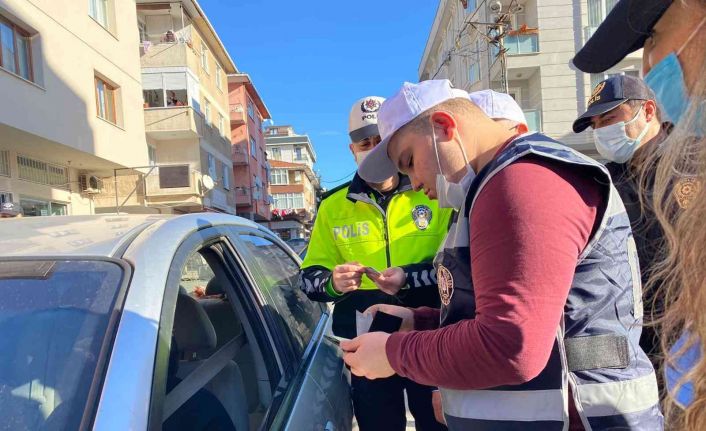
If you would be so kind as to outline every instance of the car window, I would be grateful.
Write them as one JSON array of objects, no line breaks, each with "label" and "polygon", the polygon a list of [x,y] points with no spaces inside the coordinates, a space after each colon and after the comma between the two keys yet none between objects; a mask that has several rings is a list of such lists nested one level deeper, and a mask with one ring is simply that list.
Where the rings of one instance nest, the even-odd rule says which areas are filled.
[{"label": "car window", "polygon": [[29,430],[52,429],[78,429],[87,405],[91,403],[89,395],[92,384],[101,384],[95,380],[102,353],[102,347],[112,336],[111,324],[125,274],[122,266],[110,261],[68,260],[48,261],[0,261],[0,333],[6,335],[0,338],[0,428]]},{"label": "car window", "polygon": [[[243,314],[238,295],[232,294],[238,290],[237,284],[226,275],[225,264],[217,252],[218,245],[208,245],[186,256],[174,264],[180,265],[180,277],[168,281],[168,289],[179,289],[170,332],[172,337],[168,360],[162,410],[163,431],[191,429],[254,430],[259,429],[272,402],[271,380],[278,377],[270,375],[263,357],[264,349],[257,338],[253,336],[253,321]],[[201,367],[211,367],[211,375],[196,380],[185,386],[181,383]],[[194,384],[187,398],[179,393]],[[166,313],[162,318],[160,326],[170,323]],[[225,358],[218,361],[218,355]]]},{"label": "car window", "polygon": [[246,262],[256,280],[258,287],[281,320],[283,330],[291,339],[298,354],[301,355],[312,336],[314,330],[321,317],[321,309],[304,295],[298,287],[299,265],[285,250],[270,240],[260,236],[249,234],[239,234],[247,249],[241,251],[246,257]]}]

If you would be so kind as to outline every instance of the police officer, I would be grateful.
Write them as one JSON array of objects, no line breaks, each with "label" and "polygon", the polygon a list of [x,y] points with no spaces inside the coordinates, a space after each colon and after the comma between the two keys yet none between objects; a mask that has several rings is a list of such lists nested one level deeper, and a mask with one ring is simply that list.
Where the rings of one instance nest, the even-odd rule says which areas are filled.
[{"label": "police officer", "polygon": [[424,189],[431,198],[455,195],[470,180],[470,185],[435,261],[442,308],[407,309],[386,304],[370,307],[404,318],[400,331],[391,335],[374,331],[341,343],[345,360],[354,374],[376,379],[396,374],[440,388],[449,430],[661,430],[663,425],[654,368],[638,345],[642,310],[638,264],[628,218],[604,166],[540,133],[519,135],[487,117],[475,104],[452,89],[449,80],[429,80],[417,84],[405,83],[399,92],[385,102],[378,115],[382,140],[359,167],[359,175],[371,182],[395,172],[408,173],[415,188]]},{"label": "police officer", "polygon": [[[618,75],[603,81],[596,86],[589,100],[587,110],[574,121],[573,126],[574,132],[581,133],[589,127],[593,129],[594,140],[598,153],[607,160],[606,166],[623,201],[632,227],[639,257],[643,286],[646,287],[656,257],[663,244],[663,233],[655,216],[649,205],[642,205],[640,201],[639,183],[639,169],[645,158],[645,152],[658,147],[668,136],[662,125],[654,94],[640,78]],[[640,344],[656,366],[659,362],[659,342],[654,326],[644,326],[642,332]],[[653,310],[655,315],[659,315],[662,309],[661,301],[656,301],[655,288],[644,292],[645,313],[649,316]],[[647,194],[651,195],[654,171],[650,175]]]},{"label": "police officer", "polygon": [[[422,193],[412,190],[408,177],[397,174],[374,183],[365,182],[357,174],[351,182],[331,190],[321,202],[301,272],[301,288],[311,300],[336,303],[333,314],[333,332],[348,339],[356,336],[356,311],[362,312],[372,305],[381,303],[403,305],[410,307],[438,306],[439,300],[432,260],[447,231],[452,210],[442,209]],[[406,426],[405,390],[410,410],[415,419],[417,430],[442,430],[446,427],[436,421],[432,407],[432,389],[397,376],[376,380],[352,376],[351,386],[356,419],[361,430],[404,430]],[[356,102],[351,109],[349,121],[350,150],[359,165],[380,140],[377,124],[377,113],[384,99],[377,97],[366,97]]]}]

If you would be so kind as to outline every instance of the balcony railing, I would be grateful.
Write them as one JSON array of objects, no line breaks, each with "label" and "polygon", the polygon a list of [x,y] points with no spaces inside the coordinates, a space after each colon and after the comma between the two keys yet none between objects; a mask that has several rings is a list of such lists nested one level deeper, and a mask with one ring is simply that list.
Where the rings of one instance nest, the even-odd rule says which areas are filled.
[{"label": "balcony railing", "polygon": [[230,106],[230,119],[231,123],[237,125],[241,125],[246,123],[246,117],[245,111],[242,104],[235,104]]}]

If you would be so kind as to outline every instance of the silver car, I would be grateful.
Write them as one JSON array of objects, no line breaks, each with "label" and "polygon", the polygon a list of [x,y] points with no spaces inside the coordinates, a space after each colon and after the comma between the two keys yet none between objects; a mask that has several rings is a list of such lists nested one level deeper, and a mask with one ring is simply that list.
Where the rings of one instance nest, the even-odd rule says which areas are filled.
[{"label": "silver car", "polygon": [[270,231],[246,219],[218,214],[193,214],[174,217],[144,215],[45,217],[0,220],[0,430],[250,430],[273,429],[310,430],[351,430],[352,411],[347,374],[337,346],[331,341],[330,314],[323,305],[310,302],[297,288],[300,259]]}]

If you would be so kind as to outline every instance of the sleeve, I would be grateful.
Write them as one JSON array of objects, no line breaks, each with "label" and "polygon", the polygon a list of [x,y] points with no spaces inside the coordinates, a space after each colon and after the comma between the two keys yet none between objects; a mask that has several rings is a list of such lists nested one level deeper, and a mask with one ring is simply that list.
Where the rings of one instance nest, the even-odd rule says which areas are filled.
[{"label": "sleeve", "polygon": [[386,351],[391,365],[398,374],[423,384],[454,389],[476,389],[524,383],[536,377],[546,364],[552,349],[557,329],[574,275],[578,256],[588,243],[599,209],[605,202],[603,189],[589,177],[568,167],[550,162],[523,159],[510,165],[490,180],[479,196],[470,218],[471,230],[470,242],[473,253],[470,262],[476,302],[476,318],[465,319],[437,330],[393,334],[387,342]]},{"label": "sleeve", "polygon": [[311,300],[319,302],[328,302],[342,296],[333,289],[332,282],[332,270],[339,264],[343,262],[341,255],[334,243],[328,223],[328,214],[326,202],[322,202],[313,228],[306,255],[302,265],[299,278],[299,287]]},{"label": "sleeve", "polygon": [[401,266],[405,273],[406,277],[406,286],[402,289],[436,288],[437,284],[436,275],[436,271],[432,262],[423,262],[405,265]]}]

